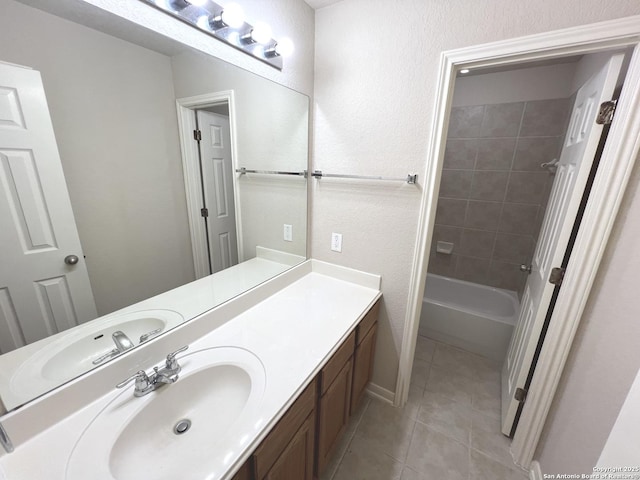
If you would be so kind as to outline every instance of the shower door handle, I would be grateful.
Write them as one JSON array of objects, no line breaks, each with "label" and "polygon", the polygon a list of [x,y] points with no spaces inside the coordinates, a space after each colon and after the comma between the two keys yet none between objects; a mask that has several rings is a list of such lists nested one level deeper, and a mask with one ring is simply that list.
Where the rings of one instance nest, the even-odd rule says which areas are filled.
[{"label": "shower door handle", "polygon": [[521,264],[519,268],[519,270],[523,272],[527,272],[529,274],[533,273],[532,272],[532,267],[531,265]]}]

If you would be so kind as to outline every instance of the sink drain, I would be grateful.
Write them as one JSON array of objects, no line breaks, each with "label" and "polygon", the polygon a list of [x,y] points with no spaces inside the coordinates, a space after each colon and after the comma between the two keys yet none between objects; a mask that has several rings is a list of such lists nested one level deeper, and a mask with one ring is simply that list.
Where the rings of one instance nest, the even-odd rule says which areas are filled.
[{"label": "sink drain", "polygon": [[177,422],[173,429],[173,431],[176,435],[180,435],[183,434],[189,430],[191,426],[191,421],[188,419],[184,419]]}]

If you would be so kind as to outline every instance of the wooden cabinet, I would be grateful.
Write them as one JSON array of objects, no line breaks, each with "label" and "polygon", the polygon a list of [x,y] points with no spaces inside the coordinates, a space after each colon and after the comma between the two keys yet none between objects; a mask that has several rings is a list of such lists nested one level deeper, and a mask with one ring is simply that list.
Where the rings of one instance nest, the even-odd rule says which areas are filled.
[{"label": "wooden cabinet", "polygon": [[353,413],[357,407],[365,392],[372,375],[375,350],[377,330],[377,320],[380,302],[379,300],[369,311],[365,316],[356,329],[356,347],[354,357],[353,377],[350,412]]},{"label": "wooden cabinet", "polygon": [[248,461],[231,480],[313,480],[314,476],[319,476],[327,465],[347,426],[350,416],[363,396],[371,377],[377,329],[379,300],[363,318],[356,328],[336,351],[317,376],[303,392],[262,442]]},{"label": "wooden cabinet", "polygon": [[283,479],[312,480],[314,467],[315,421],[315,410],[317,383],[315,379],[298,398],[276,425],[254,453],[252,460],[256,480],[270,479],[268,480]]},{"label": "wooden cabinet", "polygon": [[313,480],[314,465],[315,415],[310,414],[294,435],[287,445],[265,477],[266,480],[291,480],[295,479],[306,480]]},{"label": "wooden cabinet", "polygon": [[249,460],[242,466],[240,470],[236,473],[232,479],[233,480],[252,480],[253,478],[251,467],[251,461]]},{"label": "wooden cabinet", "polygon": [[377,325],[374,325],[356,348],[354,359],[353,379],[352,386],[350,413],[354,412],[365,394],[366,388],[371,379],[373,368],[377,330]]},{"label": "wooden cabinet", "polygon": [[352,359],[355,347],[356,335],[355,330],[341,346],[327,363],[320,373],[321,385],[318,406],[318,440],[316,461],[317,475],[321,474],[328,463],[348,423],[350,413],[353,365]]}]

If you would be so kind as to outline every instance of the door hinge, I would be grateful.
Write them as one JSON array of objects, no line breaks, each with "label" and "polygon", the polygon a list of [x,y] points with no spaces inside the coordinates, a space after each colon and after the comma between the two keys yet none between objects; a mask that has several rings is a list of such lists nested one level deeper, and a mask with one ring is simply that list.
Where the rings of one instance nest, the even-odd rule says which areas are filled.
[{"label": "door hinge", "polygon": [[526,390],[522,388],[517,388],[514,395],[514,399],[520,403],[524,403],[526,399],[527,394],[527,390]]},{"label": "door hinge", "polygon": [[551,271],[549,278],[549,282],[557,286],[561,286],[563,281],[564,276],[566,271],[564,268],[558,267],[554,267]]},{"label": "door hinge", "polygon": [[611,124],[613,119],[617,103],[617,100],[613,100],[609,101],[603,102],[600,106],[599,112],[596,119],[596,124],[607,125]]},{"label": "door hinge", "polygon": [[202,135],[201,130],[198,129],[193,131],[195,141],[201,141],[202,139]]},{"label": "door hinge", "polygon": [[208,210],[207,208],[201,208],[201,216],[205,218],[208,218],[209,215]]}]

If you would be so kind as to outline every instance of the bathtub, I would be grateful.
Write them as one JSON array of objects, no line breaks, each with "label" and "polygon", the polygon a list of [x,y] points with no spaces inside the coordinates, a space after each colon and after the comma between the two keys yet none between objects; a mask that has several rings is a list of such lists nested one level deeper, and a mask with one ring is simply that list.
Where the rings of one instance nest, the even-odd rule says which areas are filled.
[{"label": "bathtub", "polygon": [[425,289],[419,327],[420,334],[441,342],[502,362],[506,354],[515,323],[518,317],[520,307],[518,298],[515,292],[490,287],[428,273]]}]

